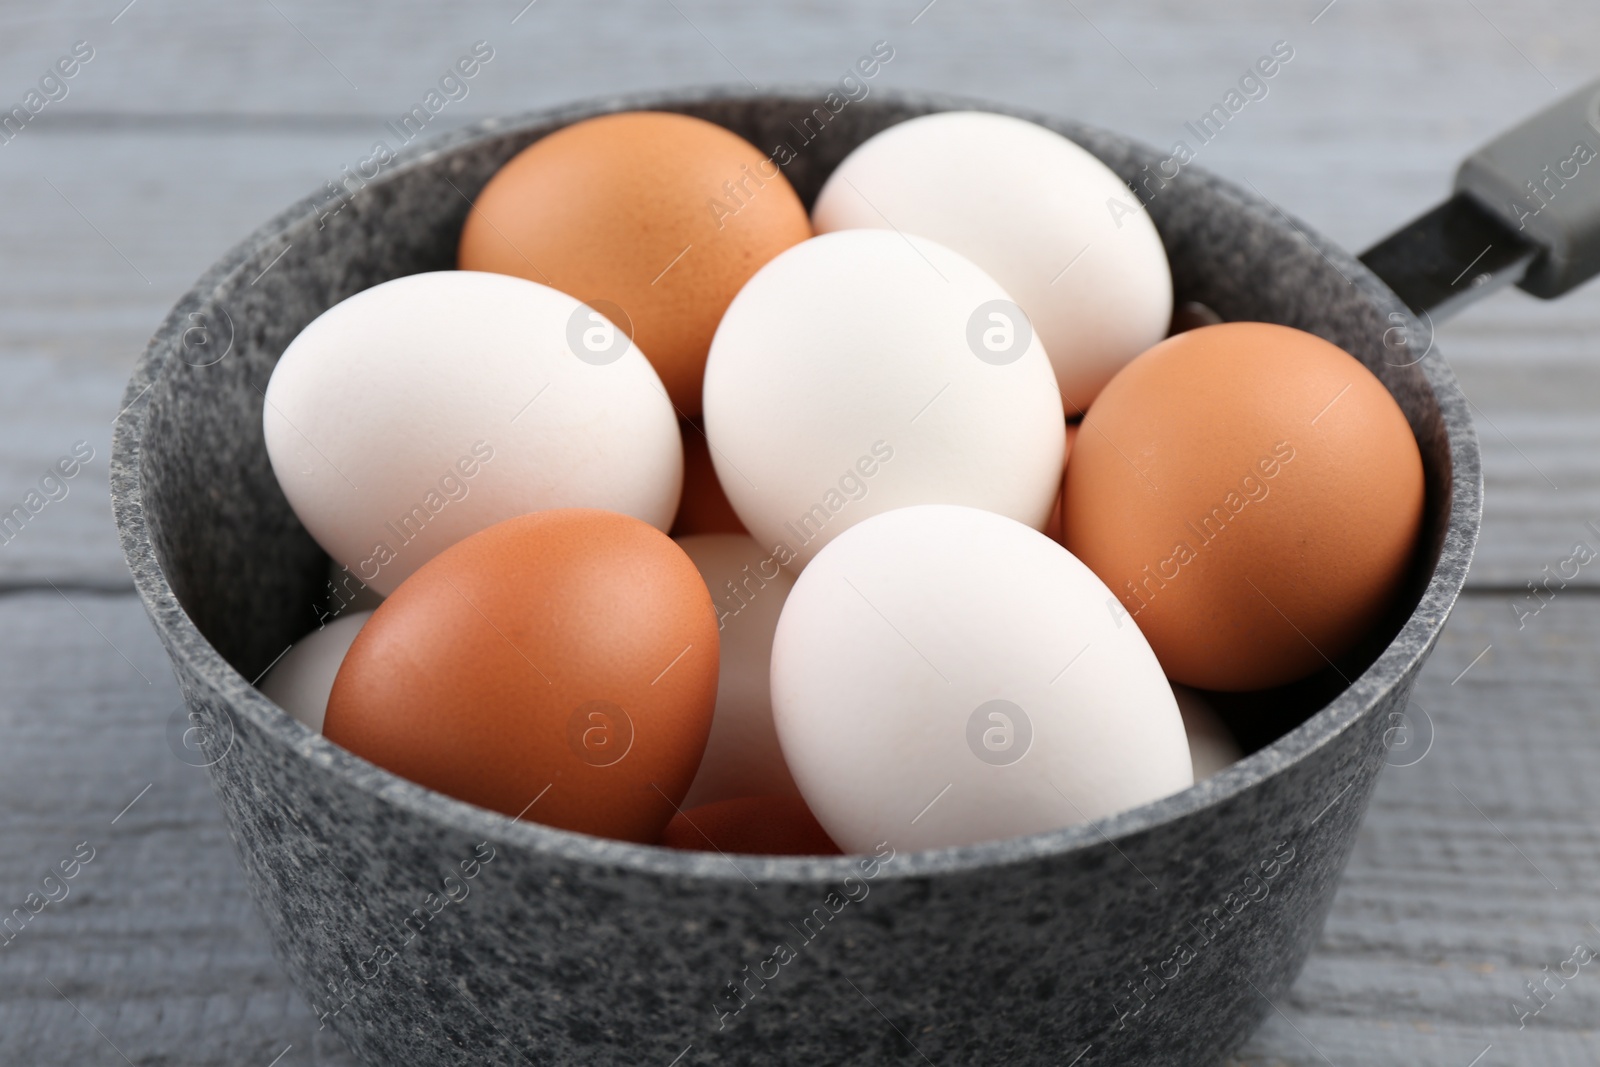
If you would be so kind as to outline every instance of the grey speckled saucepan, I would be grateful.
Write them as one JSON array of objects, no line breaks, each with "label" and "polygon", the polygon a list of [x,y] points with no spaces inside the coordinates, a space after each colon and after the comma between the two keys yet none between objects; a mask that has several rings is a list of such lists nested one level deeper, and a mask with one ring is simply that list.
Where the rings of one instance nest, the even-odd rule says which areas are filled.
[{"label": "grey speckled saucepan", "polygon": [[[1337,342],[1382,378],[1408,416],[1426,464],[1426,532],[1405,602],[1368,650],[1316,679],[1224,707],[1252,755],[1199,787],[1091,825],[957,849],[812,860],[669,852],[512,821],[398,779],[308,732],[250,684],[316,617],[328,561],[292,514],[269,469],[262,433],[263,391],[279,354],[306,324],[335,302],[392,277],[450,267],[469,201],[502,162],[549,131],[594,114],[645,107],[703,116],[768,149],[786,142],[798,152],[785,171],[808,204],[838,160],[864,139],[899,120],[973,102],[879,92],[846,106],[807,144],[798,126],[825,97],[825,89],[759,94],[719,91],[617,99],[486,123],[403,156],[351,198],[322,194],[292,207],[225,256],[173,309],[138,364],[116,430],[112,492],[125,555],[184,692],[193,751],[208,765],[244,867],[284,965],[315,1011],[369,1064],[809,1064],[1214,1064],[1237,1046],[1291,984],[1321,929],[1386,751],[1385,741],[1462,585],[1480,524],[1479,449],[1455,378],[1435,354],[1413,355],[1403,336],[1422,327],[1361,263],[1255,197],[1190,166],[1147,205],[1170,253],[1178,299],[1202,301],[1226,318],[1287,323]],[[1054,118],[1026,115],[1084,145],[1133,184],[1162,157],[1119,136]]]}]

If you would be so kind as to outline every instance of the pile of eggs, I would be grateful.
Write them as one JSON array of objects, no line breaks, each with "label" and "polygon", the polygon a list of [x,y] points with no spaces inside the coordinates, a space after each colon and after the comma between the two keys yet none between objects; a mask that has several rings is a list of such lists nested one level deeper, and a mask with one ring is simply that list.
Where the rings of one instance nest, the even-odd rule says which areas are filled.
[{"label": "pile of eggs", "polygon": [[954,846],[1080,824],[1181,790],[1239,757],[1205,694],[1284,686],[1347,658],[1383,623],[1412,560],[1424,512],[1423,462],[1404,414],[1374,375],[1332,343],[1284,326],[1236,321],[1171,333],[1174,288],[1160,235],[1114,172],[1066,138],[1020,119],[980,112],[939,113],[896,124],[859,145],[830,176],[809,214],[773,159],[725,129],[685,115],[639,112],[591,118],[544,137],[507,162],[479,193],[460,235],[457,269],[398,278],[347,298],[310,323],[282,355],[265,393],[264,434],[272,468],[293,511],[334,562],[337,617],[302,639],[269,671],[262,690],[329,740],[409,780],[515,818],[639,843],[780,855]]}]

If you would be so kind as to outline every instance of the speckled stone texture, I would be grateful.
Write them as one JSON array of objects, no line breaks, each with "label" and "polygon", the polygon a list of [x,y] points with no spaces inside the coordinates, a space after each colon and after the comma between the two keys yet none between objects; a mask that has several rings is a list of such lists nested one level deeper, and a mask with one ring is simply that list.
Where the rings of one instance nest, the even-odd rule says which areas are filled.
[{"label": "speckled stone texture", "polygon": [[[824,88],[753,96],[727,92],[613,100],[487,124],[402,158],[335,214],[326,198],[297,204],[230,253],[174,308],[136,369],[117,429],[112,473],[116,515],[128,561],[190,705],[242,861],[285,966],[317,1011],[371,1064],[697,1064],[1213,1064],[1240,1042],[1293,980],[1320,930],[1384,755],[1383,732],[1404,701],[1463,581],[1479,524],[1482,484],[1474,435],[1451,372],[1423,343],[1422,328],[1360,264],[1258,199],[1191,167],[1148,203],[1168,247],[1180,299],[1200,299],[1229,318],[1283,322],[1323,335],[1363,359],[1399,398],[1421,443],[1428,479],[1428,526],[1407,608],[1363,659],[1297,687],[1256,698],[1231,713],[1260,750],[1201,787],[1095,825],[954,850],[896,854],[865,879],[858,858],[767,860],[665,852],[513,822],[400,781],[308,733],[248,684],[315,620],[327,561],[292,515],[269,470],[261,433],[262,393],[278,355],[305,324],[336,301],[393,276],[448,267],[470,199],[500,163],[542,134],[586,115],[641,106],[687,112],[724,125],[769,150],[783,140],[799,151],[786,172],[809,203],[829,170],[864,137],[907,117],[973,102],[877,92],[844,108],[809,145],[790,124],[821,104]],[[1102,131],[1028,114],[1084,145],[1135,184],[1160,155]]]}]

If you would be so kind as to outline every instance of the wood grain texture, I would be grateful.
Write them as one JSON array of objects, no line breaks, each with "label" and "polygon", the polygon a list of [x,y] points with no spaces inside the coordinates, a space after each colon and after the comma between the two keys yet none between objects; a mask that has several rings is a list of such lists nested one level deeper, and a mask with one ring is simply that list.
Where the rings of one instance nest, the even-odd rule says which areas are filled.
[{"label": "wood grain texture", "polygon": [[[316,1020],[276,967],[203,770],[178,759],[169,740],[186,726],[172,672],[135,596],[51,592],[0,597],[0,631],[6,634],[0,713],[0,911],[11,917],[19,907],[26,918],[0,936],[0,1062],[8,1064],[123,1064],[264,1064],[292,1044],[280,1066],[353,1063],[330,1032],[318,1035]],[[85,842],[94,855],[71,879],[46,885],[44,879]]]},{"label": "wood grain texture", "polygon": [[[166,730],[180,702],[157,644],[128,586],[104,494],[109,433],[132,359],[169,305],[222,250],[352,161],[475,40],[489,40],[497,56],[438,127],[588,96],[711,82],[826,82],[880,38],[897,49],[878,85],[945,90],[1080,117],[1165,146],[1278,39],[1296,51],[1269,91],[1201,151],[1198,162],[1255,189],[1345,246],[1359,250],[1442,197],[1458,159],[1498,130],[1592,76],[1600,9],[1585,0],[1335,0],[1244,0],[1208,5],[1169,0],[858,3],[836,0],[762,6],[719,0],[433,4],[212,4],[199,0],[87,1],[0,9],[0,102],[19,98],[76,39],[93,42],[96,56],[0,157],[0,504],[17,499],[79,439],[96,453],[70,490],[0,552],[0,681],[0,908],[20,907],[49,868],[88,840],[96,857],[0,954],[0,1063],[81,1064],[338,1064],[351,1062],[289,988],[271,957],[203,774],[172,755]],[[1579,941],[1600,946],[1598,728],[1594,710],[1600,571],[1588,572],[1535,616],[1519,621],[1518,590],[1580,541],[1600,541],[1600,375],[1600,286],[1552,304],[1505,292],[1440,329],[1438,342],[1479,412],[1489,511],[1472,585],[1416,695],[1435,732],[1422,761],[1386,772],[1321,945],[1298,985],[1239,1058],[1246,1065],[1352,1063],[1600,1064],[1600,973],[1586,967],[1520,1030],[1513,1002],[1529,1006],[1522,983],[1560,965]]]}]

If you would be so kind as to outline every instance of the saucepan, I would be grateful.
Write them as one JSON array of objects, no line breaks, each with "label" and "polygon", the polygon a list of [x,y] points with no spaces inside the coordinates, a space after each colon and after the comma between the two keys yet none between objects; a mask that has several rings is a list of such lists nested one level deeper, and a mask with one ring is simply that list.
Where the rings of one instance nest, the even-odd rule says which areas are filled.
[{"label": "saucepan", "polygon": [[[782,142],[827,90],[685,92],[611,99],[485,123],[416,148],[331,212],[322,193],[289,208],[218,261],[170,312],[135,369],[116,430],[112,476],[116,520],[135,583],[170,657],[187,706],[174,716],[177,751],[207,766],[246,874],[283,965],[318,1017],[369,1064],[785,1064],[986,1063],[1209,1064],[1236,1048],[1285,993],[1318,937],[1411,689],[1462,586],[1480,527],[1481,459],[1465,400],[1432,341],[1433,320],[1509,281],[1550,297],[1600,269],[1600,214],[1573,145],[1600,145],[1594,86],[1473,156],[1449,201],[1358,260],[1260,197],[1190,165],[1145,204],[1169,252],[1177,302],[1200,304],[1225,319],[1283,323],[1331,339],[1372,370],[1400,404],[1419,443],[1427,477],[1423,544],[1400,605],[1351,667],[1223,704],[1247,757],[1181,794],[1086,825],[958,848],[819,858],[730,857],[627,844],[515,820],[433,793],[357,758],[295,722],[251,684],[312,622],[329,562],[289,509],[269,466],[262,430],[263,389],[284,347],[322,310],[393,277],[450,267],[470,200],[500,165],[534,140],[584,117],[632,108],[685,112],[724,126],[760,146]],[[880,91],[843,109],[784,169],[806,204],[851,148],[889,125],[933,111],[992,107],[967,100]],[[1136,188],[1162,154],[1118,135],[1063,119],[1024,114],[1086,147]]]}]

